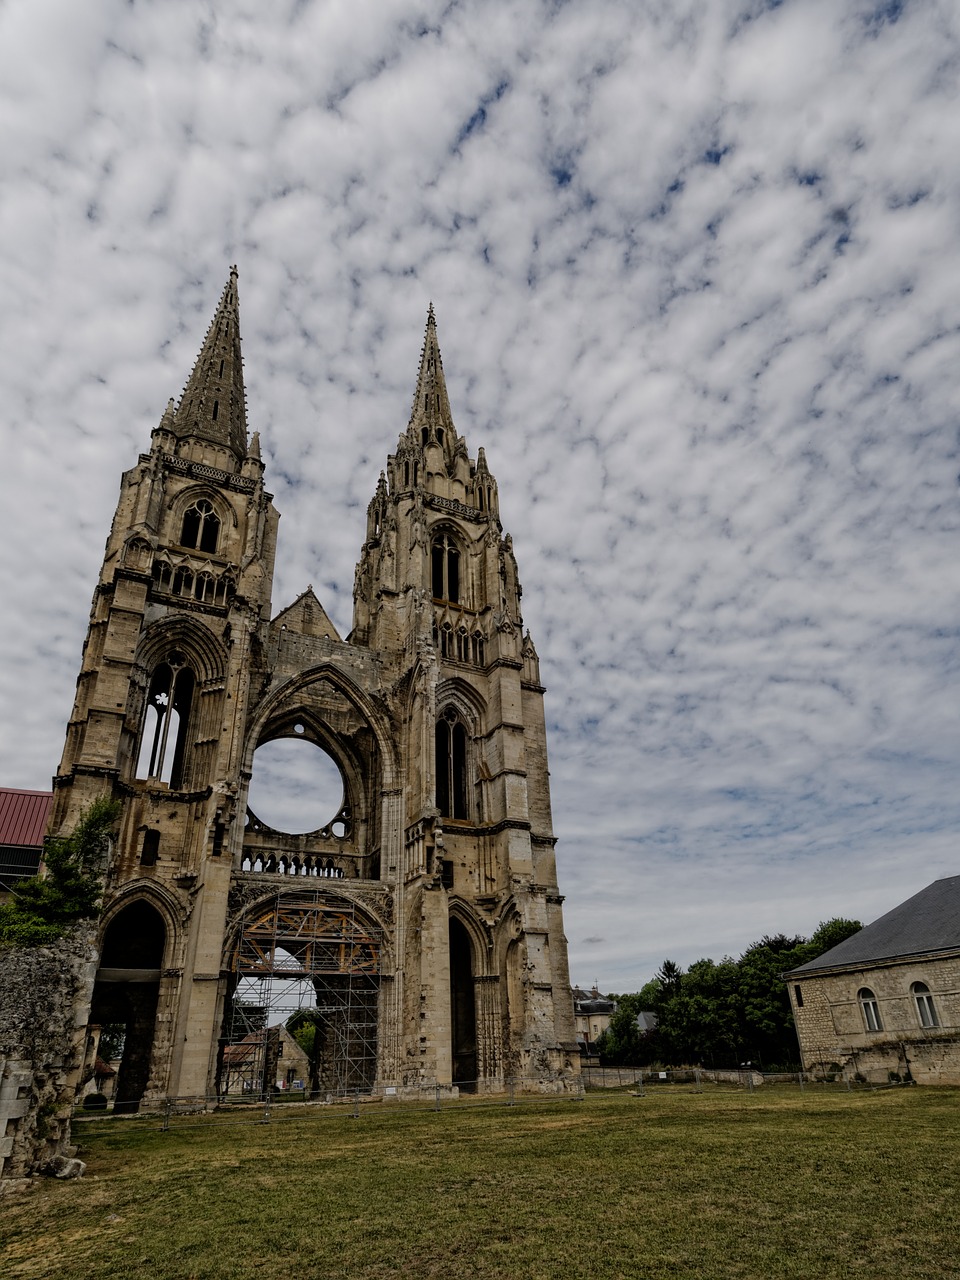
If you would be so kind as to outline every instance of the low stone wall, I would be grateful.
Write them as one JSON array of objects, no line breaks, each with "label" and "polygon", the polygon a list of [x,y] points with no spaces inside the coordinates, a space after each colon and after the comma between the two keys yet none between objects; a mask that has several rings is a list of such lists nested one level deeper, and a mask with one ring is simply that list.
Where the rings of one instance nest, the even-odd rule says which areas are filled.
[{"label": "low stone wall", "polygon": [[70,1119],[76,1087],[84,1064],[85,1044],[84,1035],[97,962],[94,924],[79,925],[57,943],[41,947],[0,950],[0,1179],[21,1178],[40,1172],[66,1177],[82,1174],[83,1167],[70,1144]]}]

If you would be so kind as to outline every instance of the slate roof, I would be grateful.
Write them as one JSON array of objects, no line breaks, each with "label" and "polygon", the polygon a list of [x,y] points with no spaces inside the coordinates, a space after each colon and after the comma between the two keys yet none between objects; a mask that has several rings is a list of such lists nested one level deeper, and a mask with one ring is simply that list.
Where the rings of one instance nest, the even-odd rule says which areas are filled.
[{"label": "slate roof", "polygon": [[20,790],[0,787],[0,846],[30,846],[41,847],[53,796],[51,791]]},{"label": "slate roof", "polygon": [[906,901],[824,954],[791,971],[787,976],[811,974],[816,971],[841,967],[857,967],[916,954],[960,949],[960,875],[937,880]]}]

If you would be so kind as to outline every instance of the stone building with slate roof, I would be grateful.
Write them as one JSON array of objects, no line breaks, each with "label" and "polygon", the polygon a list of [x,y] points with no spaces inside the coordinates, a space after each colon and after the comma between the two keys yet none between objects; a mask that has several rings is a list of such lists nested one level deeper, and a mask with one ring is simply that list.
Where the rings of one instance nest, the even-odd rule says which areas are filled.
[{"label": "stone building with slate roof", "polygon": [[940,879],[821,956],[785,974],[805,1069],[815,1071],[839,1068],[846,1076],[860,1076],[873,1083],[897,1079],[933,1084],[960,1084],[960,876]]}]

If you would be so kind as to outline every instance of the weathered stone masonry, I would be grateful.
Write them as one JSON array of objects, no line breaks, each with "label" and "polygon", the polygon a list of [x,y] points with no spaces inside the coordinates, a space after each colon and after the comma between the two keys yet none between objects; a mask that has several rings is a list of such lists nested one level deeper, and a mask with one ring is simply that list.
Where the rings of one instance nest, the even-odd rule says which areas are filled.
[{"label": "weathered stone masonry", "polygon": [[42,1170],[63,1176],[82,1172],[82,1163],[76,1160],[70,1142],[70,1117],[87,1050],[86,1020],[95,978],[97,957],[95,929],[91,924],[76,925],[61,941],[41,947],[4,949],[2,957],[3,979],[0,983],[0,1178],[20,1178]]},{"label": "weathered stone masonry", "polygon": [[[108,793],[123,802],[120,833],[107,878],[91,1024],[123,1022],[128,1031],[117,1094],[121,1107],[169,1096],[210,1097],[220,1088],[224,1041],[234,1037],[235,994],[246,980],[297,964],[315,992],[324,1047],[316,1082],[354,1088],[502,1087],[509,1076],[532,1088],[568,1088],[577,1059],[555,859],[539,661],[520,613],[520,584],[511,539],[500,529],[498,487],[481,450],[473,460],[453,423],[431,308],[410,419],[376,486],[355,576],[353,631],[342,640],[311,589],[271,619],[271,589],[278,517],[266,490],[257,434],[248,439],[234,271],[178,405],[170,402],[146,452],[125,475],[98,585],[55,795],[51,831],[68,830],[91,798]],[[343,778],[343,807],[316,832],[291,833],[266,824],[247,804],[257,746],[295,736],[332,755]]]}]

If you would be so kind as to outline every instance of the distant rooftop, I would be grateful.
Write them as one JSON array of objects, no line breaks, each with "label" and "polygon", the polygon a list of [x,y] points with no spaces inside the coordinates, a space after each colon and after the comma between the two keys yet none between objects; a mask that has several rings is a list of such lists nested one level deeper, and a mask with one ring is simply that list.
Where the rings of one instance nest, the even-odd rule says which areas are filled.
[{"label": "distant rooftop", "polygon": [[791,971],[788,976],[809,974],[821,970],[839,967],[855,967],[917,954],[960,949],[960,875],[936,880],[912,897],[844,941],[815,959]]},{"label": "distant rooftop", "polygon": [[29,846],[38,847],[42,845],[53,796],[52,791],[23,790],[0,787],[0,846]]}]

